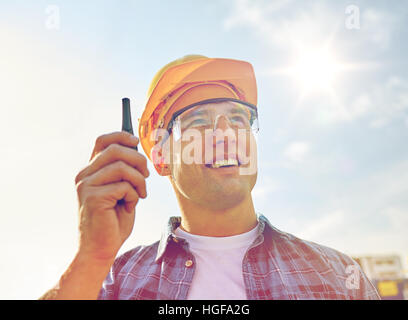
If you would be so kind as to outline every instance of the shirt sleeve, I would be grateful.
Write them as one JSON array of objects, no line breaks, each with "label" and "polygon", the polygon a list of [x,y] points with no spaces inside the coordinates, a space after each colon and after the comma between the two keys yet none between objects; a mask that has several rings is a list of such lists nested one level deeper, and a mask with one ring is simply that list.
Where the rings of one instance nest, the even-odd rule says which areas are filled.
[{"label": "shirt sleeve", "polygon": [[342,285],[344,291],[351,299],[358,300],[382,300],[375,287],[368,278],[358,263],[349,256],[336,250],[323,246],[319,246],[323,256],[327,259],[328,264],[336,274]]},{"label": "shirt sleeve", "polygon": [[117,300],[115,289],[115,284],[116,272],[115,272],[118,259],[117,261],[116,259],[102,285],[102,287],[98,295],[98,300]]},{"label": "shirt sleeve", "polygon": [[98,295],[98,300],[118,300],[120,295],[119,293],[120,291],[123,279],[119,275],[123,267],[128,263],[130,258],[133,257],[139,253],[144,246],[138,246],[130,251],[128,251],[116,258],[112,266],[111,266],[110,270],[103,283]]}]

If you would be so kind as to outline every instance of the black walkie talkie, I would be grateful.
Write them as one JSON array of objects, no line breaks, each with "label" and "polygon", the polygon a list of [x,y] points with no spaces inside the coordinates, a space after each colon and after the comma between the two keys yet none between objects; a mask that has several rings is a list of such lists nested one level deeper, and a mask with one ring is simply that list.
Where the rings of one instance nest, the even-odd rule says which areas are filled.
[{"label": "black walkie talkie", "polygon": [[[125,131],[133,135],[134,135],[131,118],[130,105],[130,100],[127,98],[123,98],[122,101],[122,131]],[[117,202],[118,205],[124,205],[125,203],[124,199],[122,199]],[[134,146],[135,150],[138,150],[137,146]]]},{"label": "black walkie talkie", "polygon": [[[134,135],[131,118],[130,104],[130,100],[127,98],[123,98],[122,101],[122,131],[125,131],[133,135]],[[138,150],[137,146],[136,145],[135,149]]]}]

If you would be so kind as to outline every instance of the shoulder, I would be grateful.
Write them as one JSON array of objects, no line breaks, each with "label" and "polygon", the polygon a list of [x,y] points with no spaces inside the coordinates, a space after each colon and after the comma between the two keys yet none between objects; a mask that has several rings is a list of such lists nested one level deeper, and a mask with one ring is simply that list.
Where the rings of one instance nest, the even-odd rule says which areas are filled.
[{"label": "shoulder", "polygon": [[271,242],[277,245],[282,253],[292,256],[293,259],[301,258],[309,260],[314,260],[316,259],[324,262],[324,265],[333,268],[336,273],[343,274],[344,267],[357,264],[351,257],[333,248],[300,238],[290,233],[282,231],[271,225],[268,225],[272,232]]},{"label": "shoulder", "polygon": [[346,254],[335,249],[312,241],[302,239],[292,235],[290,235],[292,244],[298,247],[303,247],[317,256],[321,257],[326,263],[336,274],[345,276],[347,274],[346,267],[357,265],[356,261]]},{"label": "shoulder", "polygon": [[279,258],[285,261],[285,265],[289,266],[299,272],[310,270],[327,284],[333,287],[337,291],[346,293],[344,294],[353,299],[380,299],[375,288],[366,276],[357,262],[348,255],[330,247],[311,241],[302,239],[292,234],[273,228],[273,237],[276,245]]}]

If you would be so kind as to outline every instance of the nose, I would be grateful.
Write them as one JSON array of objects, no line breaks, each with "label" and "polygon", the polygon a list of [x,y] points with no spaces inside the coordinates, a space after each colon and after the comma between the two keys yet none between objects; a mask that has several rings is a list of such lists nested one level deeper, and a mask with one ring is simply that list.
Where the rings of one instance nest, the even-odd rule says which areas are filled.
[{"label": "nose", "polygon": [[234,144],[236,143],[236,139],[235,132],[232,127],[230,121],[227,116],[221,114],[217,116],[214,122],[214,131],[215,143],[216,145],[223,144],[224,144],[226,148],[229,144]]},{"label": "nose", "polygon": [[224,131],[230,128],[231,128],[230,122],[228,118],[224,115],[218,115],[215,120],[214,123],[214,130],[219,129]]}]

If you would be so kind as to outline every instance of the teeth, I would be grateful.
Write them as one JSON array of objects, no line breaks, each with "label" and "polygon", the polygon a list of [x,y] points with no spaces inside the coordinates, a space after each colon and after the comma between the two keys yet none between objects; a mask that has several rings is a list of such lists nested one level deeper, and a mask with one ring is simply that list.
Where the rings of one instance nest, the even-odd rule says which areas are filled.
[{"label": "teeth", "polygon": [[219,160],[212,164],[212,168],[219,168],[225,166],[236,166],[238,165],[238,161],[235,159],[230,159],[226,160]]}]

